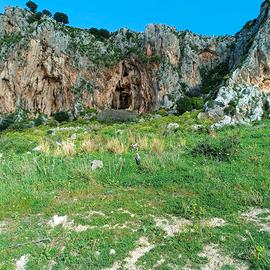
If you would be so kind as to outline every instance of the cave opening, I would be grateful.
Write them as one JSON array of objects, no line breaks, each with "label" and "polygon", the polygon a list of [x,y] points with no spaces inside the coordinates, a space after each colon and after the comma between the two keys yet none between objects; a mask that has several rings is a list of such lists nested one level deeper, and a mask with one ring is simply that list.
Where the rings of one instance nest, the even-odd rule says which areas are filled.
[{"label": "cave opening", "polygon": [[131,94],[129,93],[129,89],[121,88],[122,87],[117,87],[114,95],[112,107],[114,108],[112,109],[118,109],[123,110],[127,109],[131,106],[132,102]]},{"label": "cave opening", "polygon": [[120,104],[119,109],[128,109],[130,107],[131,103],[131,95],[129,93],[125,92],[120,92],[119,101],[120,101],[119,104],[119,106]]}]

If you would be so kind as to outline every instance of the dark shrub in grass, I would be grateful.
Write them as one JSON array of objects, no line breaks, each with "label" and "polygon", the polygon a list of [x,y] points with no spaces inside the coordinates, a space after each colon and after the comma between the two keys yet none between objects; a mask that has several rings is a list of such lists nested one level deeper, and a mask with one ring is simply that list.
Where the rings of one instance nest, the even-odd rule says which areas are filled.
[{"label": "dark shrub in grass", "polygon": [[185,96],[185,97],[180,98],[177,102],[176,104],[177,106],[177,113],[180,115],[184,114],[185,112],[190,111],[193,109],[192,101],[190,97]]},{"label": "dark shrub in grass", "polygon": [[211,141],[207,140],[199,143],[198,144],[192,151],[192,153],[194,156],[198,155],[202,155],[219,161],[229,161],[235,154],[238,148],[239,144],[239,139],[234,136],[235,137],[231,137],[223,139],[219,141]]},{"label": "dark shrub in grass", "polygon": [[54,119],[60,123],[67,121],[69,121],[69,116],[68,112],[62,111],[58,112],[54,114]]},{"label": "dark shrub in grass", "polygon": [[11,126],[14,122],[14,120],[13,115],[9,115],[11,116],[1,116],[0,119],[0,131],[2,131],[6,129]]},{"label": "dark shrub in grass", "polygon": [[124,110],[105,110],[103,111],[98,113],[97,118],[99,122],[107,123],[122,122],[131,122],[136,121],[138,114],[137,112],[133,112]]}]

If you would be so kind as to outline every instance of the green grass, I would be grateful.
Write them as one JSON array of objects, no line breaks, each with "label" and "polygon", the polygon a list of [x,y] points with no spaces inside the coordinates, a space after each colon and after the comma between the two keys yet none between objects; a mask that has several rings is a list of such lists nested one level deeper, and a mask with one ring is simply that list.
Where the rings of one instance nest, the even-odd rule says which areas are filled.
[{"label": "green grass", "polygon": [[[79,131],[69,130],[60,130],[48,135],[49,127],[45,126],[19,131],[4,131],[0,137],[0,152],[4,154],[0,161],[0,224],[5,221],[2,232],[0,227],[0,269],[14,269],[15,262],[23,255],[30,254],[27,269],[46,269],[50,260],[56,263],[52,269],[103,269],[112,266],[116,261],[123,262],[138,245],[137,240],[145,236],[155,247],[138,260],[137,264],[143,269],[153,269],[160,257],[166,261],[156,269],[180,269],[188,264],[197,270],[209,260],[199,255],[207,245],[217,244],[221,252],[237,261],[248,264],[251,269],[270,269],[270,234],[260,230],[259,224],[243,219],[240,214],[252,208],[270,209],[270,178],[269,174],[270,156],[270,120],[249,127],[241,126],[211,132],[207,126],[212,123],[200,123],[196,118],[196,113],[186,113],[182,117],[168,116],[153,120],[150,116],[142,123],[115,124],[107,125],[96,122],[85,122],[81,121],[65,123],[60,127],[82,127]],[[237,137],[239,142],[225,160],[215,159],[212,155],[193,154],[195,148],[204,141],[215,146],[232,137]],[[161,217],[166,218],[171,216],[191,220],[192,224],[187,230],[170,237],[155,223],[155,218]],[[60,216],[67,215],[69,220],[73,220],[75,225],[91,226],[88,230],[79,233],[69,228],[57,227],[52,229],[47,222],[56,214]],[[140,151],[142,165],[138,167],[134,162],[135,151],[130,148],[130,143],[142,137],[149,142]],[[67,154],[57,152],[56,142],[67,141],[73,133],[77,133],[77,138],[74,142],[74,152]],[[222,227],[203,227],[200,222],[214,217],[224,219],[227,224]],[[92,172],[89,164],[95,159],[101,159],[105,165],[102,169]],[[167,124],[173,122],[180,123],[180,130],[174,133],[164,133]],[[94,142],[97,147],[88,152],[83,151],[82,145],[86,138]],[[112,150],[107,146],[111,139],[118,139],[116,143],[124,145],[123,149]],[[33,152],[33,148],[45,142],[48,147],[45,152]],[[191,126],[199,123],[206,127],[201,132],[193,131]],[[258,220],[269,224],[267,213],[258,215]],[[221,269],[234,269],[232,265],[225,266]],[[98,211],[104,214],[88,214],[92,211]],[[110,255],[110,249],[115,249],[115,255]]]}]

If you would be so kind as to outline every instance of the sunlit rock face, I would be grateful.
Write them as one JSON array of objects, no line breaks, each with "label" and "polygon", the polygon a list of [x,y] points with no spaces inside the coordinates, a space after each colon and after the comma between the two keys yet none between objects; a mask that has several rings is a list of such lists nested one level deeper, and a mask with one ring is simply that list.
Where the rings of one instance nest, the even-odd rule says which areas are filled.
[{"label": "sunlit rock face", "polygon": [[[245,26],[236,36],[209,37],[197,35],[187,31],[178,32],[175,28],[162,25],[148,25],[143,33],[136,33],[124,28],[106,37],[95,35],[91,31],[64,26],[45,16],[36,21],[31,12],[17,8],[7,7],[4,14],[0,16],[0,113],[11,113],[21,109],[34,113],[41,112],[49,116],[58,111],[69,111],[75,115],[86,109],[94,108],[98,110],[109,109],[124,109],[142,112],[149,112],[161,107],[173,109],[177,100],[183,95],[202,96],[214,100],[205,106],[208,115],[222,117],[228,116],[225,109],[234,102],[235,107],[234,114],[229,115],[232,122],[245,121],[246,116],[252,119],[260,119],[264,113],[270,90],[270,53],[269,4],[267,0],[262,6],[259,17]],[[209,77],[212,81],[208,85]],[[254,99],[258,100],[254,106]]]}]

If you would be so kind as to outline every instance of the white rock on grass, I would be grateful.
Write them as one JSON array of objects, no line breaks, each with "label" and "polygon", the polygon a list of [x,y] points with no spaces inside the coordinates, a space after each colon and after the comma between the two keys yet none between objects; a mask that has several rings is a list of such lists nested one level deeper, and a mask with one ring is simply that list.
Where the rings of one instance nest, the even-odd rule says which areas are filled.
[{"label": "white rock on grass", "polygon": [[90,166],[91,164],[91,170],[94,171],[98,169],[102,169],[103,167],[103,162],[99,160],[92,160]]},{"label": "white rock on grass", "polygon": [[77,138],[77,134],[75,133],[71,135],[70,139],[72,140],[76,140]]},{"label": "white rock on grass", "polygon": [[22,256],[21,257],[21,258],[17,260],[15,266],[15,270],[25,270],[30,257],[30,255],[24,255]]},{"label": "white rock on grass", "polygon": [[31,150],[34,152],[41,152],[42,148],[41,146],[38,146],[33,149]]},{"label": "white rock on grass", "polygon": [[170,219],[160,218],[155,218],[155,220],[156,226],[160,228],[165,232],[167,237],[172,237],[176,234],[183,232],[187,229],[187,227],[192,225],[192,222],[189,220],[182,218],[178,218],[171,216]]},{"label": "white rock on grass", "polygon": [[53,228],[58,227],[56,226],[63,225],[65,227],[66,224],[67,226],[68,222],[68,217],[66,216],[60,216],[56,215],[48,222],[48,226],[49,225]]},{"label": "white rock on grass", "polygon": [[109,253],[109,254],[113,256],[114,254],[115,256],[116,252],[114,249],[111,249]]},{"label": "white rock on grass", "polygon": [[65,229],[73,230],[75,232],[79,233],[84,232],[89,229],[89,226],[87,225],[79,225],[77,226],[75,225],[73,220],[69,220],[67,216],[61,216],[55,215],[47,224],[53,228],[58,227],[56,226],[61,226]]},{"label": "white rock on grass", "polygon": [[169,125],[168,123],[167,130],[168,131],[173,131],[171,132],[176,131],[180,128],[180,125],[176,123],[170,123]]}]

